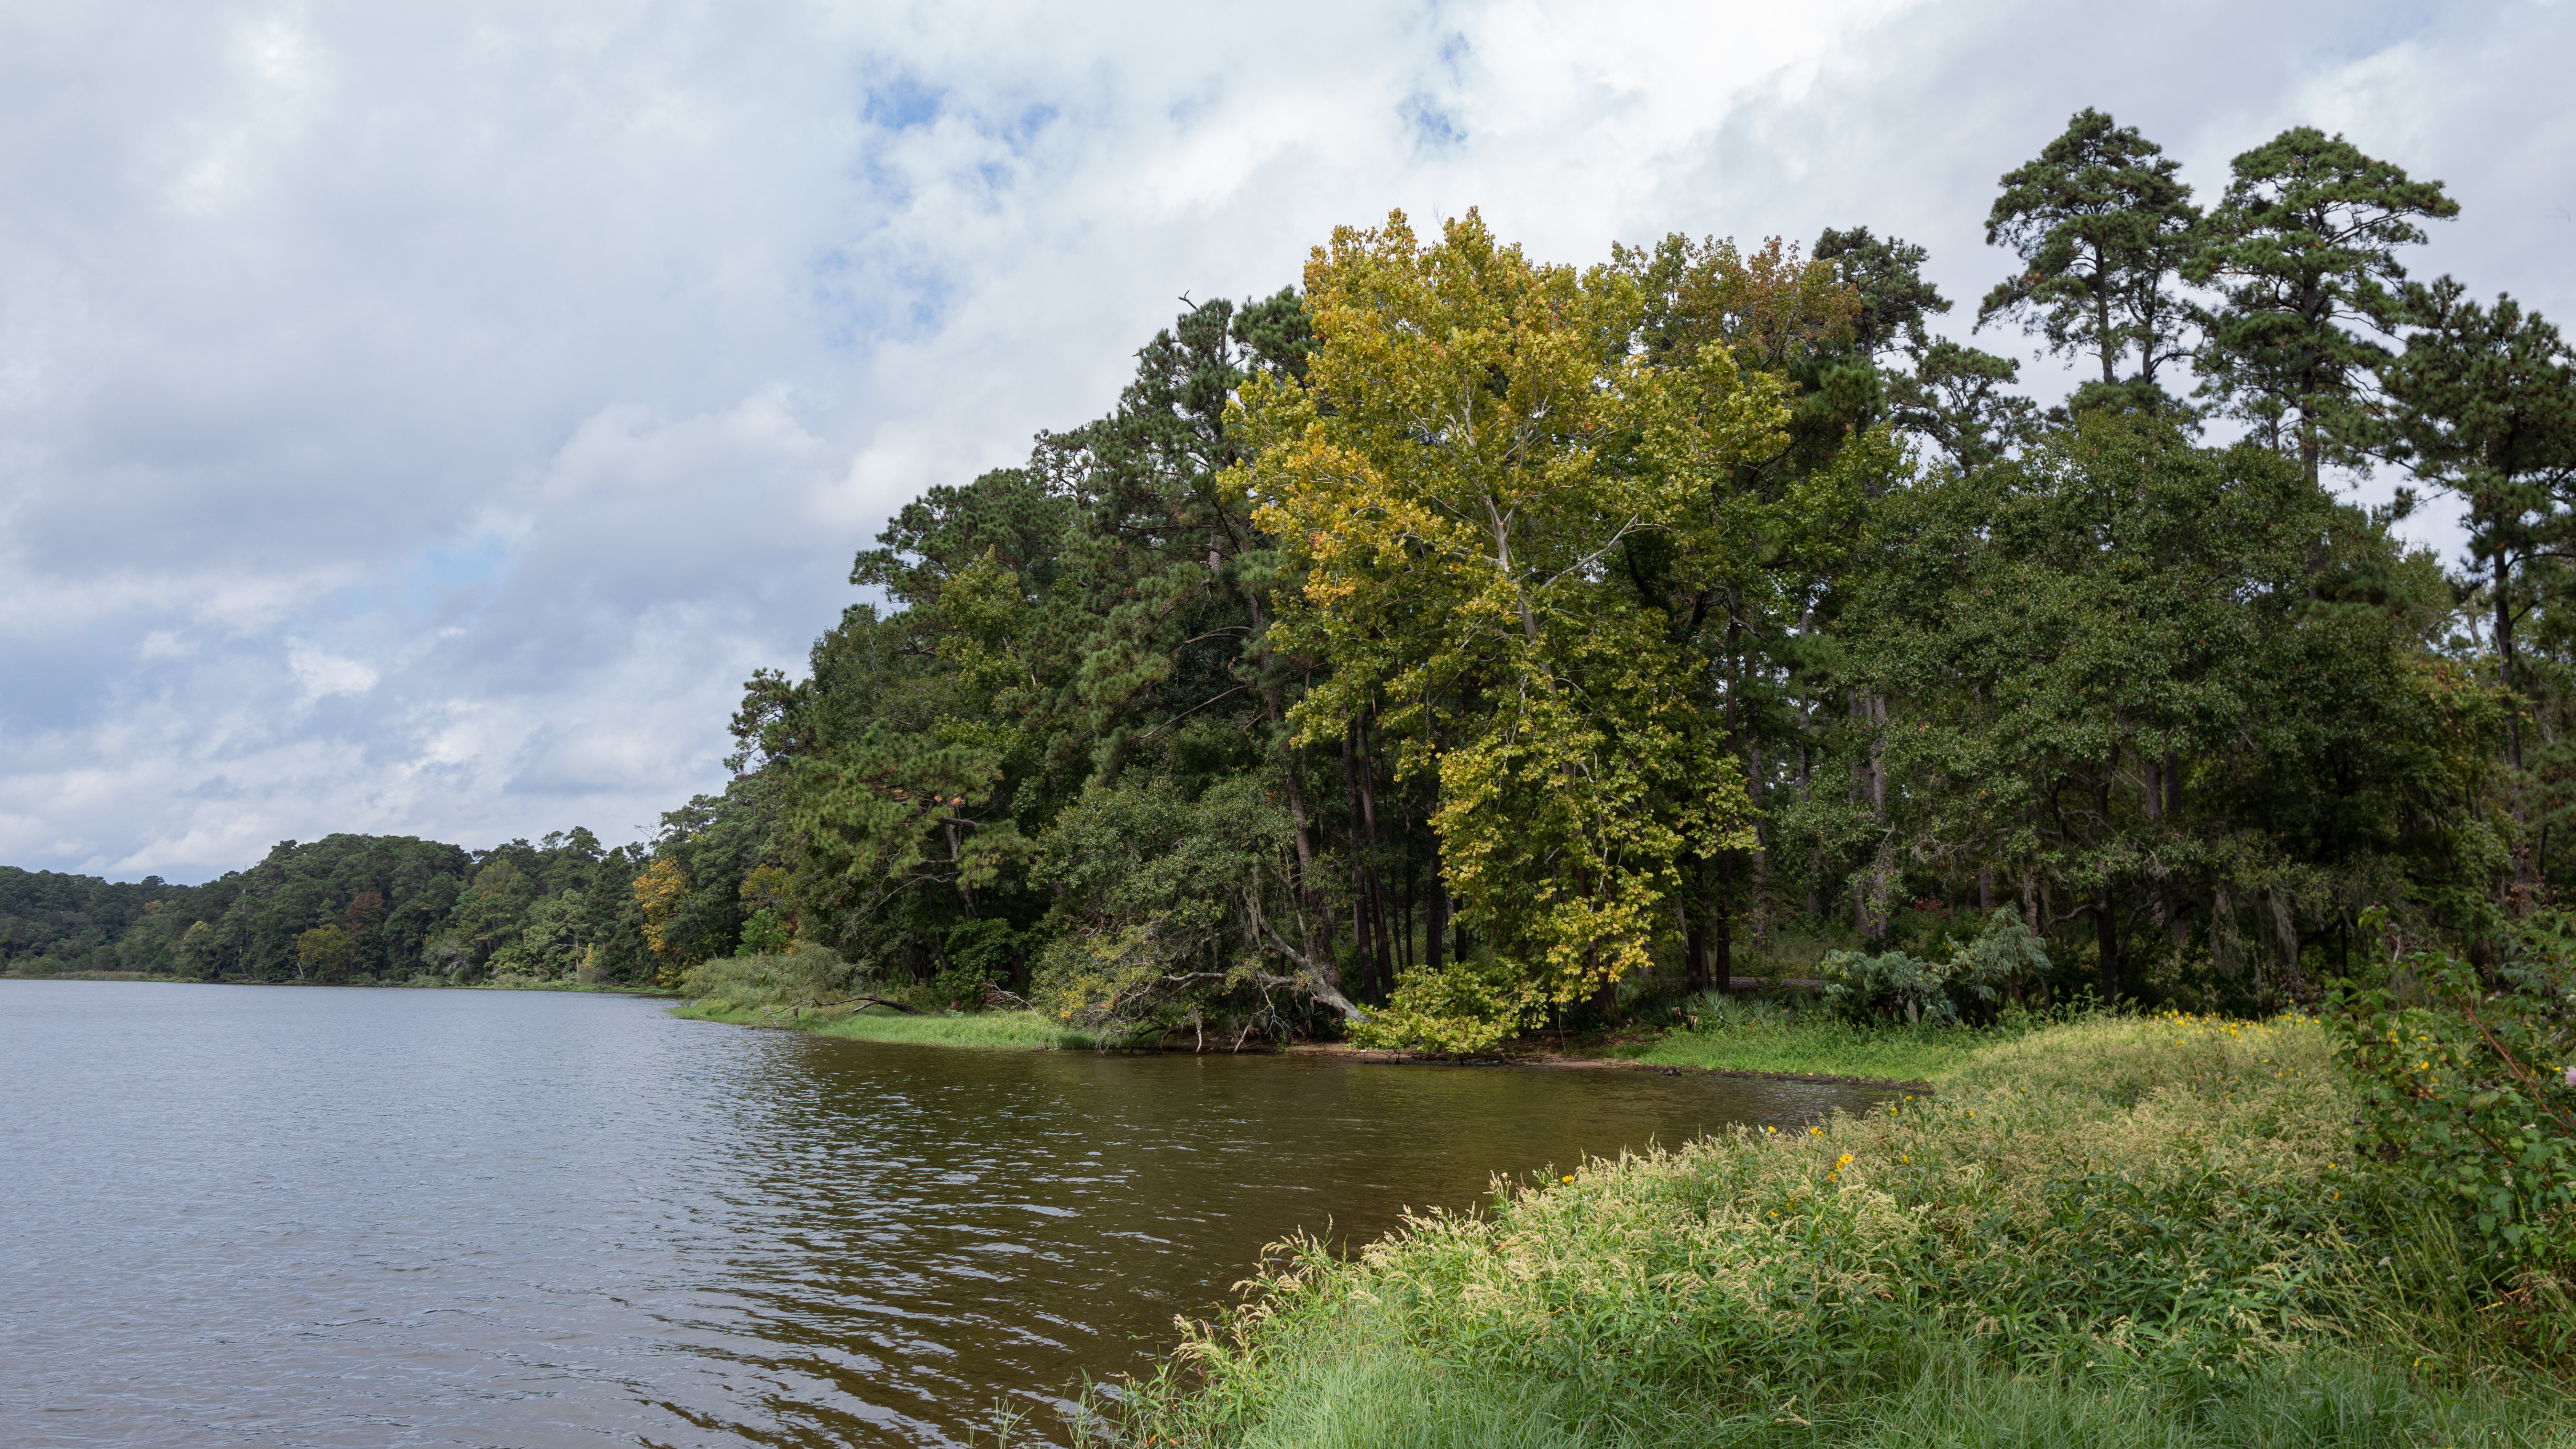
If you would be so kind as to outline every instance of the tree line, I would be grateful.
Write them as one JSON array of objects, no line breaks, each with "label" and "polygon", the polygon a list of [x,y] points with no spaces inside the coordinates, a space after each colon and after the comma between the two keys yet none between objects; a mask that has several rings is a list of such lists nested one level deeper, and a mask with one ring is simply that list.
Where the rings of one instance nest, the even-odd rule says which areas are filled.
[{"label": "tree line", "polygon": [[[435,931],[377,923],[359,927],[350,895],[263,885],[277,920],[349,937],[348,971],[407,970],[470,939],[472,967],[671,980],[724,955],[805,953],[965,1004],[1007,996],[1107,1032],[1337,1033],[1471,1050],[1537,1024],[1596,1022],[1761,971],[1800,973],[1822,954],[1969,951],[2005,910],[2037,944],[2009,991],[2250,1010],[2304,997],[2341,969],[2363,911],[2471,951],[2569,881],[2567,524],[2576,494],[2576,364],[2552,325],[2508,298],[2408,277],[2402,256],[2459,209],[2439,185],[2307,127],[2245,152],[2205,207],[2155,143],[2091,109],[2000,183],[1986,238],[2014,258],[1973,319],[2082,364],[2086,381],[2055,408],[2019,394],[2016,359],[1932,335],[1953,304],[1922,276],[1923,248],[1855,226],[1798,245],[1667,236],[1581,268],[1533,260],[1471,213],[1423,236],[1400,214],[1317,247],[1298,289],[1191,306],[1139,351],[1137,372],[1105,417],[1038,438],[1027,460],[906,504],[850,573],[872,595],[816,640],[803,677],[762,670],[745,689],[730,787],[675,813],[649,848],[549,842],[427,873],[456,881]],[[2469,553],[2456,572],[2392,532],[2422,489],[2465,502]],[[220,970],[281,970],[283,936],[224,907],[179,928],[224,933]],[[468,929],[467,901],[504,866],[514,927]],[[2377,468],[2406,482],[2376,511],[2339,499],[2336,479]]]},{"label": "tree line", "polygon": [[663,889],[675,870],[722,881],[746,844],[738,821],[718,818],[722,807],[701,799],[669,815],[653,844],[609,847],[581,828],[480,851],[406,837],[334,835],[312,842],[282,841],[257,865],[196,886],[171,885],[154,876],[136,884],[0,866],[0,969],[19,975],[106,974],[321,984],[405,981],[675,985],[682,964],[733,949],[745,909],[737,897]]}]

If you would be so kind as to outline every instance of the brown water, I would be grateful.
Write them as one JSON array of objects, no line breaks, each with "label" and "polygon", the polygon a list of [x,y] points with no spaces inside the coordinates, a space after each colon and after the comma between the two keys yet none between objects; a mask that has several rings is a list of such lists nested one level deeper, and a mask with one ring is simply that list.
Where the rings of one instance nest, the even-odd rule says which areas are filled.
[{"label": "brown water", "polygon": [[1520,1174],[1741,1121],[1792,1122],[1871,1099],[1856,1089],[1648,1074],[1371,1066],[1308,1059],[983,1053],[873,1045],[678,1021],[643,1000],[515,993],[0,982],[0,1444],[52,1445],[903,1445],[955,1443],[991,1424],[998,1403],[1048,1411],[1081,1379],[1147,1368],[1172,1339],[1175,1313],[1209,1314],[1271,1242],[1299,1229],[1365,1239],[1391,1229],[1406,1206],[1473,1206],[1495,1173]]}]

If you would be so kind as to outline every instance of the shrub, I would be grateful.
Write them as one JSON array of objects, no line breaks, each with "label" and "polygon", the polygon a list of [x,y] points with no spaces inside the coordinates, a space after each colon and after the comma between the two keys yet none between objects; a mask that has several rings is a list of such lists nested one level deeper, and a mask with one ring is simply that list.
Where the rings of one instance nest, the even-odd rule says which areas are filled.
[{"label": "shrub", "polygon": [[748,955],[782,955],[794,950],[794,931],[771,906],[763,905],[755,910],[745,921],[740,934],[739,943],[742,953]]},{"label": "shrub", "polygon": [[1825,1006],[1847,1020],[1868,1021],[1901,1017],[1913,1024],[1949,1025],[1964,1020],[1991,1020],[2009,994],[2014,996],[2046,975],[2050,964],[2042,941],[2030,931],[2017,910],[1997,908],[1974,939],[1954,942],[1949,960],[1936,964],[1899,951],[1872,955],[1849,951],[1830,951],[1820,961]]},{"label": "shrub", "polygon": [[2440,950],[2417,950],[2397,958],[2385,987],[2344,987],[2330,1001],[2349,1061],[2358,1074],[2368,1144],[2429,1188],[2498,1275],[2522,1265],[2565,1269],[2576,1263],[2576,942],[2565,914],[2548,912],[2516,925],[2506,935],[2499,964],[2483,971]]},{"label": "shrub", "polygon": [[692,999],[726,1003],[736,1007],[818,1005],[850,996],[861,985],[861,972],[827,948],[809,944],[784,954],[750,954],[701,962],[686,968],[679,988]]}]

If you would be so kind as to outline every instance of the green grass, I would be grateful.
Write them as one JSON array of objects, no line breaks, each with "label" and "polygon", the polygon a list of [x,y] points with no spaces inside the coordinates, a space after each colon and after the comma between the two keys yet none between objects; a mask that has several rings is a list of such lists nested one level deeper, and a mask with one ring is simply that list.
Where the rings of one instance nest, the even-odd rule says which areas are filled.
[{"label": "green grass", "polygon": [[703,1000],[671,1008],[673,1015],[689,1019],[796,1029],[822,1035],[870,1041],[1005,1050],[1091,1050],[1097,1044],[1092,1036],[1067,1028],[1031,1010],[909,1016],[876,1009],[851,1010],[847,1008],[802,1009],[776,1006],[746,1006],[720,1000]]},{"label": "green grass", "polygon": [[1615,1049],[1615,1054],[1649,1064],[1736,1071],[1853,1077],[1883,1081],[1938,1083],[1967,1064],[1979,1052],[2020,1035],[2024,1028],[1860,1026],[1835,1020],[1816,1009],[1793,1010],[1767,1002],[1703,999],[1689,1017],[1696,1026],[1672,1030],[1653,1041]]},{"label": "green grass", "polygon": [[544,980],[512,977],[460,983],[433,976],[416,976],[409,981],[395,984],[486,990],[530,991],[611,994],[668,998],[678,994],[666,988],[615,982],[586,982],[575,979]]},{"label": "green grass", "polygon": [[1236,1439],[1177,1437],[1172,1445],[1230,1442],[1254,1449],[1828,1449],[2387,1449],[2549,1449],[2565,1445],[2576,1426],[2545,1385],[2474,1382],[2448,1389],[2424,1384],[2398,1364],[2344,1351],[2265,1363],[2190,1380],[2165,1379],[2120,1368],[2052,1360],[2007,1369],[1962,1342],[1925,1343],[1901,1354],[1894,1383],[1853,1385],[1823,1402],[1787,1402],[1752,1410],[1722,1405],[1604,1406],[1561,1384],[1450,1366],[1390,1333],[1381,1319],[1344,1336],[1299,1389]]},{"label": "green grass", "polygon": [[1817,1018],[1784,1025],[1717,1025],[1697,1031],[1675,1031],[1650,1044],[1621,1050],[1619,1054],[1647,1064],[1696,1067],[1720,1070],[1841,1076],[1900,1082],[1938,1083],[1996,1040],[1992,1033],[1968,1028],[1864,1028]]},{"label": "green grass", "polygon": [[1569,1182],[1514,1191],[1479,1214],[1431,1214],[1350,1259],[1307,1241],[1283,1246],[1246,1309],[1193,1335],[1160,1377],[1134,1388],[1099,1431],[1124,1442],[1243,1446],[1419,1445],[2126,1446],[2154,1449],[2576,1444],[2576,1416],[2547,1346],[2576,1308],[2554,1278],[2491,1285],[2398,1179],[2381,1177],[2351,1152],[2352,1088],[2314,1022],[2233,1023],[2171,1018],[2081,1020],[1975,1046],[1942,1068],[1943,1092],[1795,1132],[1738,1130],[1677,1148],[1588,1164]]}]

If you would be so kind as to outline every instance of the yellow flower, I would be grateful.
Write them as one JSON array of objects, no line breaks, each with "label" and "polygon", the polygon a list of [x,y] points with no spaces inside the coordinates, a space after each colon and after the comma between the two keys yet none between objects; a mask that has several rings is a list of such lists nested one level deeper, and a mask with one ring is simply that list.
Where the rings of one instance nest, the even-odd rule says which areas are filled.
[{"label": "yellow flower", "polygon": [[1561,1178],[1561,1182],[1567,1184],[1572,1184],[1575,1180],[1572,1175],[1566,1175]]}]

